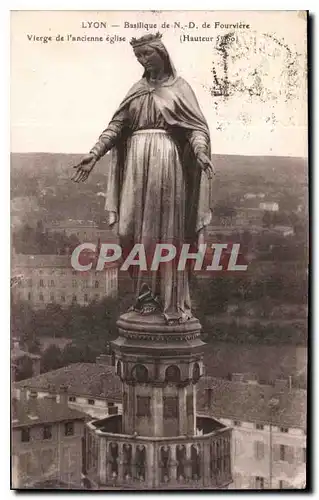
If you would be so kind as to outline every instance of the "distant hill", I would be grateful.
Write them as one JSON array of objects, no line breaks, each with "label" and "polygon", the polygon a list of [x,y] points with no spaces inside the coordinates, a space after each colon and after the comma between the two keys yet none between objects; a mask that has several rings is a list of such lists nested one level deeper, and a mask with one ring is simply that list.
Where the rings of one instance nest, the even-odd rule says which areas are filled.
[{"label": "distant hill", "polygon": [[[78,163],[82,155],[74,154],[28,153],[11,153],[11,180],[12,222],[13,226],[28,219],[30,225],[40,219],[49,220],[71,218],[95,220],[102,217],[104,213],[104,199],[101,195],[105,189],[105,173],[109,160],[108,155],[101,159],[86,183],[74,184],[70,180],[74,171],[72,167]],[[292,207],[305,201],[307,194],[307,160],[302,158],[259,156],[214,155],[212,157],[217,172],[213,190],[216,201],[225,200],[236,205],[241,197],[248,192],[264,192],[267,198],[280,200],[284,197],[290,197]]]}]

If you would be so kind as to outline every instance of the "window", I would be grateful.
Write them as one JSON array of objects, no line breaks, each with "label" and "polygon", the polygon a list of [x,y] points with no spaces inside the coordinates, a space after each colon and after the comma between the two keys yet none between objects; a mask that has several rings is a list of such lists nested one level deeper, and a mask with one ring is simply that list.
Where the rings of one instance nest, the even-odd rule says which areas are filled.
[{"label": "window", "polygon": [[260,460],[264,458],[264,442],[260,441],[255,441],[254,445],[255,449],[255,458],[258,460]]},{"label": "window", "polygon": [[95,294],[94,296],[94,300],[97,301],[99,300],[100,296],[99,294]]},{"label": "window", "polygon": [[305,446],[303,449],[302,447],[302,454],[303,462],[306,463],[307,461],[307,454]]},{"label": "window", "polygon": [[75,288],[77,287],[77,281],[76,280],[72,280],[72,287]]},{"label": "window", "polygon": [[72,275],[76,275],[77,272],[74,270],[72,271]]},{"label": "window", "polygon": [[99,288],[99,282],[97,279],[95,282],[95,288]]},{"label": "window", "polygon": [[144,382],[144,383],[148,381],[148,371],[147,369],[144,365],[138,364],[134,366],[131,373],[132,375],[133,380],[135,380],[142,383]]},{"label": "window", "polygon": [[264,425],[262,424],[256,424],[256,429],[259,430],[264,430]]},{"label": "window", "polygon": [[88,294],[84,294],[84,302],[88,302]]},{"label": "window", "polygon": [[43,428],[43,438],[44,440],[49,439],[53,438],[52,437],[52,426],[50,425],[45,425]]},{"label": "window", "polygon": [[285,487],[285,482],[283,480],[279,480],[279,489],[284,489]]},{"label": "window", "polygon": [[256,489],[264,489],[264,478],[259,476],[256,476],[255,479],[255,485]]},{"label": "window", "polygon": [[44,301],[44,297],[42,293],[39,294],[39,299],[40,301]]},{"label": "window", "polygon": [[22,428],[21,431],[21,441],[24,442],[29,442],[30,440],[30,429],[26,427],[27,428]]},{"label": "window", "polygon": [[66,302],[66,299],[65,295],[61,295],[61,302]]},{"label": "window", "polygon": [[72,300],[72,302],[77,302],[77,295],[73,295]]},{"label": "window", "polygon": [[42,279],[40,279],[40,287],[44,287],[44,280]]},{"label": "window", "polygon": [[88,399],[88,404],[90,405],[94,405],[95,404],[95,400],[93,399]]},{"label": "window", "polygon": [[68,402],[76,402],[76,397],[74,396],[69,396],[68,400],[70,401]]},{"label": "window", "polygon": [[53,287],[55,286],[55,284],[54,280],[51,280],[50,282],[50,286]]},{"label": "window", "polygon": [[65,436],[73,436],[74,434],[74,422],[66,422],[64,428],[64,432]]},{"label": "window", "polygon": [[180,382],[181,377],[180,370],[176,365],[171,365],[169,366],[168,366],[165,372],[165,379],[167,382],[171,382],[176,383]]},{"label": "window", "polygon": [[286,461],[289,463],[293,463],[294,459],[294,449],[292,446],[284,445],[280,444],[282,445],[279,445],[279,454],[278,459],[281,461]]},{"label": "window", "polygon": [[137,397],[137,417],[149,417],[151,413],[150,410],[150,403],[151,399],[150,397],[138,396]]},{"label": "window", "polygon": [[233,423],[234,426],[240,427],[241,425],[241,421],[234,420]]},{"label": "window", "polygon": [[167,396],[169,397],[163,397],[163,404],[164,402],[163,410],[164,418],[177,418],[178,416],[178,397]]},{"label": "window", "polygon": [[194,382],[197,382],[199,380],[200,376],[200,368],[198,363],[195,363],[193,367],[193,372],[192,377]]},{"label": "window", "polygon": [[28,281],[28,286],[31,287],[32,287],[32,278],[29,278]]},{"label": "window", "polygon": [[280,432],[284,433],[288,433],[289,431],[289,429],[285,427],[280,427]]},{"label": "window", "polygon": [[31,301],[31,294],[29,291],[28,296],[28,300]]},{"label": "window", "polygon": [[53,302],[55,301],[55,297],[54,294],[51,293],[50,296],[50,301]]}]

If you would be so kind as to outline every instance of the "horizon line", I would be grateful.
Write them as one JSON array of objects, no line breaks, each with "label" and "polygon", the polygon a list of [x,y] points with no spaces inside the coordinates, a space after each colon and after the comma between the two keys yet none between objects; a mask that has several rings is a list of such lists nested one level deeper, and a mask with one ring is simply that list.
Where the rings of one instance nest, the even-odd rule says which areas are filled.
[{"label": "horizon line", "polygon": [[[269,157],[282,158],[299,159],[308,160],[310,156],[292,156],[288,155],[268,154],[253,154],[231,153],[212,153],[211,156],[232,156],[255,157]],[[60,152],[38,151],[28,152],[30,151],[10,151],[10,155],[13,154],[23,154],[34,155],[38,154],[57,155],[77,155],[84,156],[88,152],[74,153]],[[107,156],[108,152],[107,154],[104,156]]]}]

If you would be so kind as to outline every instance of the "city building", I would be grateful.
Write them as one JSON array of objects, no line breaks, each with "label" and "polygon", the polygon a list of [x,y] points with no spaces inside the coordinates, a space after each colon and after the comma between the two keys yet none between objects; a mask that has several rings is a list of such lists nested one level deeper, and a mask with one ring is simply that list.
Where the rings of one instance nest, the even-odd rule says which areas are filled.
[{"label": "city building", "polygon": [[[304,488],[306,481],[306,390],[291,387],[288,380],[278,380],[272,385],[259,384],[254,375],[236,373],[229,380],[206,376],[201,377],[197,385],[197,409],[196,434],[192,440],[179,438],[177,443],[188,446],[194,442],[205,447],[205,436],[203,423],[210,414],[214,417],[214,425],[222,424],[228,429],[233,428],[231,455],[233,482],[229,484],[229,489],[277,489]],[[152,423],[151,417],[138,416],[135,420],[136,431],[132,429],[126,431],[136,435],[132,442],[132,435],[119,434],[123,411],[121,382],[115,373],[111,356],[102,355],[93,363],[78,363],[15,383],[15,390],[24,389],[29,393],[36,391],[39,399],[49,396],[57,401],[67,393],[69,407],[86,413],[92,421],[87,425],[85,467],[91,484],[98,488],[119,487],[119,477],[123,477],[124,471],[119,469],[117,473],[114,465],[105,470],[105,457],[99,455],[110,452],[111,443],[125,446],[126,453],[136,452],[138,446],[154,447],[158,451],[162,444],[171,454],[175,452],[171,436],[154,439],[143,435],[143,426],[149,433],[156,425],[163,425],[166,418],[161,421],[161,411],[168,411],[167,406],[157,411],[159,394],[165,389],[165,381],[158,381],[152,396],[138,395],[136,410],[126,394],[133,389],[124,392],[123,401],[129,414],[127,420],[134,419],[133,411],[148,412],[156,408],[158,422]],[[125,487],[138,487],[137,472],[132,463],[126,470]],[[179,402],[178,413],[184,412],[183,401]],[[189,488],[198,485],[198,481],[188,481]],[[167,419],[165,426],[172,426],[172,419]],[[171,384],[167,381],[166,390],[172,391]],[[174,488],[168,474],[165,480]],[[169,404],[173,403],[172,396],[167,396]],[[147,383],[141,389],[147,394]],[[156,471],[159,477],[162,473],[159,466]],[[117,362],[116,369],[120,374],[120,366]],[[141,480],[141,487],[145,487],[145,480]],[[160,476],[157,484],[161,485]],[[112,461],[111,455],[107,459]]]},{"label": "city building", "polygon": [[199,389],[198,404],[202,412],[214,415],[225,425],[233,427],[232,456],[233,482],[230,488],[235,489],[301,489],[306,487],[306,466],[307,430],[306,425],[307,397],[306,390],[289,387],[288,380],[277,380],[274,385],[261,385],[252,376],[250,381],[243,382],[243,374],[233,374],[232,381],[203,376]]},{"label": "city building", "polygon": [[110,263],[101,271],[96,271],[96,266],[92,264],[92,269],[88,271],[75,271],[71,265],[71,256],[67,255],[33,255],[15,254],[12,264],[12,276],[19,275],[19,280],[12,289],[13,300],[23,300],[29,302],[34,308],[40,308],[45,306],[50,303],[54,303],[64,306],[68,306],[72,304],[87,305],[94,300],[99,300],[105,297],[116,296],[118,288],[118,267],[116,263]]},{"label": "city building", "polygon": [[85,470],[92,487],[96,489],[144,489],[148,490],[167,489],[226,489],[232,481],[231,468],[231,429],[214,418],[196,413],[196,387],[203,373],[203,343],[200,339],[200,324],[195,318],[185,323],[169,326],[161,316],[146,316],[142,319],[136,312],[123,314],[118,321],[119,336],[112,344],[116,374],[122,382],[122,414],[94,420],[86,424],[86,447]]},{"label": "city building", "polygon": [[36,392],[39,400],[49,396],[55,398],[58,403],[65,396],[65,391],[67,391],[68,404],[71,409],[75,409],[85,413],[94,418],[104,418],[110,415],[116,414],[122,411],[121,388],[120,382],[114,373],[114,367],[111,366],[110,356],[106,355],[102,355],[97,358],[96,363],[75,363],[59,369],[44,373],[35,377],[23,380],[15,384],[15,390],[19,393],[20,389],[27,391],[27,394]]},{"label": "city building", "polygon": [[62,397],[59,403],[49,397],[38,400],[36,393],[31,392],[28,397],[26,391],[20,388],[19,395],[13,393],[11,414],[12,444],[11,452],[12,462],[12,488],[17,489],[23,489],[45,487],[63,488],[74,489],[81,488],[82,480],[82,449],[84,445],[83,436],[85,417],[83,413],[69,408],[66,399]]},{"label": "city building", "polygon": [[117,243],[118,239],[115,233],[108,227],[103,228],[98,226],[95,222],[69,219],[68,220],[58,221],[44,224],[44,228],[46,232],[51,233],[59,232],[64,234],[66,236],[75,235],[81,243],[86,242],[96,243],[99,239],[102,243]]}]

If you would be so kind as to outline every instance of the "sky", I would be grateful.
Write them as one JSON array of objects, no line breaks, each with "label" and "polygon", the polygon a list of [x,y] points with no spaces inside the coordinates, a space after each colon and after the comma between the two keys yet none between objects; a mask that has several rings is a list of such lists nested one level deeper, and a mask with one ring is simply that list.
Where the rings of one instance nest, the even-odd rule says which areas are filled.
[{"label": "sky", "polygon": [[[306,19],[304,13],[296,11],[187,12],[173,11],[116,12],[112,11],[13,11],[11,15],[11,152],[87,153],[110,120],[113,114],[130,87],[141,77],[142,69],[133,54],[129,41],[133,37],[140,37],[146,33],[159,31],[179,74],[187,80],[194,90],[210,128],[213,154],[224,154],[298,156],[307,157],[307,93],[306,70]],[[227,63],[229,96],[211,95],[224,77],[224,60],[218,44],[222,36],[231,32],[227,55]],[[103,42],[67,42],[67,35],[80,36],[103,37]],[[195,37],[212,37],[210,41],[185,41],[184,35]],[[125,37],[127,41],[111,43],[106,39],[107,35]],[[222,27],[222,24],[244,23],[248,28]],[[51,36],[53,40],[43,44],[32,37]],[[88,27],[93,22],[107,22],[107,28]],[[136,27],[125,27],[125,23],[136,23]],[[144,24],[157,24],[156,28],[147,28]],[[56,41],[57,35],[63,36],[65,41]]]}]

